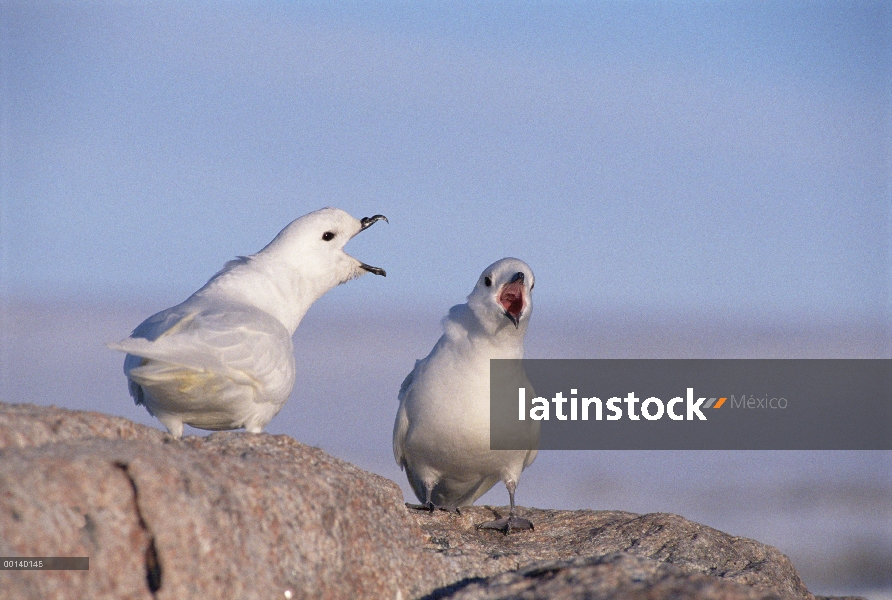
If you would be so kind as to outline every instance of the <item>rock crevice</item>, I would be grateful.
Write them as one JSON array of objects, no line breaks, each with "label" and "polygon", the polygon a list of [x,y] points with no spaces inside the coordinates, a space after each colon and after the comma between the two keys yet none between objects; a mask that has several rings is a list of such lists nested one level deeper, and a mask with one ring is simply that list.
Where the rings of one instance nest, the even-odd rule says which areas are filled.
[{"label": "rock crevice", "polygon": [[149,538],[144,553],[147,587],[154,598],[161,587],[163,571],[155,541],[155,537],[147,523],[140,508],[139,493],[136,482],[129,470],[129,464],[124,462],[116,462],[115,466],[120,469],[128,481],[133,493],[133,500],[139,525]]}]

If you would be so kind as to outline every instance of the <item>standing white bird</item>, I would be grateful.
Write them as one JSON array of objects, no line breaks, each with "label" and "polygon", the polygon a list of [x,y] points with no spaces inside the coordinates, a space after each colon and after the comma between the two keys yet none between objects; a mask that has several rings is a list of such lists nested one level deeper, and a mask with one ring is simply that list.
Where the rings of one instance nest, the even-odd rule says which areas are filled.
[{"label": "standing white bird", "polygon": [[[481,275],[466,304],[453,306],[443,321],[444,333],[427,357],[417,361],[413,370],[404,380],[399,393],[400,405],[394,426],[393,446],[396,462],[405,469],[411,486],[422,505],[408,505],[413,508],[454,510],[471,504],[501,480],[509,492],[510,512],[508,517],[484,523],[477,527],[504,530],[532,529],[532,522],[515,515],[514,494],[521,472],[534,461],[538,450],[490,450],[490,359],[519,359],[523,357],[523,341],[532,310],[533,273],[527,264],[515,258],[504,258],[489,266]],[[527,420],[522,433],[529,441],[528,448],[538,448],[539,421]]]},{"label": "standing white bird", "polygon": [[230,261],[200,289],[182,303],[149,317],[126,339],[108,347],[128,353],[124,363],[130,394],[166,427],[174,437],[181,438],[184,424],[207,430],[225,430],[241,428],[256,434],[280,411],[292,391],[296,370],[291,337],[311,305],[329,290],[368,271],[384,277],[385,270],[365,264],[342,251],[347,241],[385,216],[379,215],[359,220],[339,209],[325,208],[295,219],[258,253]]}]

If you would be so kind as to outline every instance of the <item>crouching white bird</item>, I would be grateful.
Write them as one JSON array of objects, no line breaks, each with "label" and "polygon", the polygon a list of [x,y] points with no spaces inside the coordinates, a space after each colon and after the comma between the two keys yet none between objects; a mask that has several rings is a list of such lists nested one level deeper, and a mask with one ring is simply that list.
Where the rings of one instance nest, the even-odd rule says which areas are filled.
[{"label": "crouching white bird", "polygon": [[379,220],[387,220],[382,214],[360,220],[339,209],[325,208],[295,219],[258,253],[230,261],[200,289],[182,303],[147,318],[127,339],[107,346],[127,353],[124,364],[131,396],[161,422],[174,437],[181,438],[184,424],[207,430],[245,429],[256,434],[279,412],[293,389],[296,371],[291,337],[311,305],[329,290],[367,272],[385,276],[385,270],[365,264],[342,251],[347,241]]},{"label": "crouching white bird", "polygon": [[[524,338],[532,310],[533,273],[527,264],[515,258],[504,258],[487,267],[481,275],[466,304],[453,306],[443,321],[444,333],[427,357],[417,361],[413,370],[404,380],[399,393],[400,404],[394,425],[393,448],[396,461],[406,472],[412,489],[423,505],[407,505],[414,508],[454,510],[472,503],[502,480],[509,492],[510,510],[508,517],[484,523],[477,527],[506,531],[532,529],[532,522],[515,514],[514,494],[521,472],[534,461],[538,450],[490,450],[490,359],[522,359]],[[538,448],[539,421],[524,421],[522,434],[530,440],[528,448]]]}]

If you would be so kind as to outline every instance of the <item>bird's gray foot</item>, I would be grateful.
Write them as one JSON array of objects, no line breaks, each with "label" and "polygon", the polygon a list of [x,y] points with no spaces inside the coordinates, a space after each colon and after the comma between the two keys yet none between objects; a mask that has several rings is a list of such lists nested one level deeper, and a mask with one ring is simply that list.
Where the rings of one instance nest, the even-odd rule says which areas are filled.
[{"label": "bird's gray foot", "polygon": [[491,529],[500,531],[507,535],[514,531],[534,530],[532,522],[527,519],[523,518],[512,513],[507,517],[483,523],[476,525],[477,529]]},{"label": "bird's gray foot", "polygon": [[438,510],[454,513],[460,515],[460,511],[457,507],[453,507],[437,505],[430,501],[423,504],[404,503],[407,508],[418,510],[425,510],[431,512]]}]

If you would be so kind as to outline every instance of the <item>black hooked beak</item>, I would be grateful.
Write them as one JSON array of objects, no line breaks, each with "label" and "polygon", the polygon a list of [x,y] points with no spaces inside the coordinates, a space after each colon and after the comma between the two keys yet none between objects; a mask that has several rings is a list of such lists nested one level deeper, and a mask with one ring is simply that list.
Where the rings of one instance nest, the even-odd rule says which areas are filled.
[{"label": "black hooked beak", "polygon": [[523,272],[517,272],[512,278],[509,283],[513,283],[517,281],[521,281],[522,283],[525,279],[525,276]]},{"label": "black hooked beak", "polygon": [[365,217],[360,220],[361,224],[361,231],[366,229],[379,220],[383,220],[389,223],[388,219],[383,215],[378,214],[371,217]]},{"label": "black hooked beak", "polygon": [[[361,226],[360,232],[361,231],[365,230],[379,220],[383,220],[389,224],[389,222],[386,216],[378,214],[371,217],[365,217],[360,220]],[[368,265],[362,262],[359,267],[375,275],[386,276],[385,270],[381,268]]]},{"label": "black hooked beak", "polygon": [[360,268],[377,275],[386,276],[385,270],[381,268],[368,265],[364,263],[360,263]]}]

